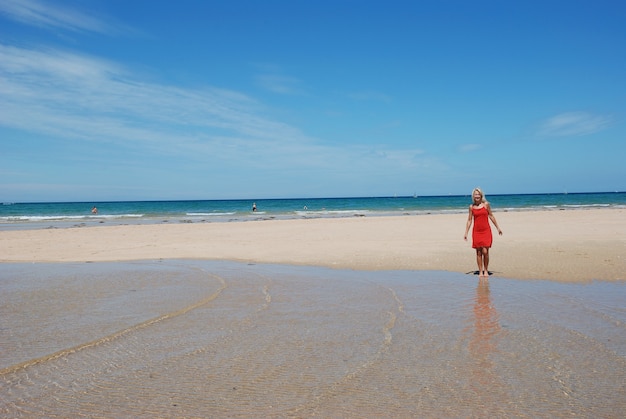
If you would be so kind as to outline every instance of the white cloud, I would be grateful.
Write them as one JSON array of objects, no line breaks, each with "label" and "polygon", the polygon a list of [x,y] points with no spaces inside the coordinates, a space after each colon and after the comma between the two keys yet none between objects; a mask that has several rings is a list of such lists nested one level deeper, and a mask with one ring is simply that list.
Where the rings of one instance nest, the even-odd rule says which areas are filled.
[{"label": "white cloud", "polygon": [[180,139],[194,137],[194,132],[221,134],[224,130],[254,138],[287,137],[294,139],[303,138],[297,130],[258,115],[255,102],[244,95],[219,89],[187,90],[176,87],[140,82],[122,67],[107,61],[57,50],[29,50],[0,44],[0,95],[3,111],[0,115],[0,123],[15,128],[55,135],[62,133],[66,136],[88,139],[136,141],[141,140],[152,142],[165,135],[178,131]]},{"label": "white cloud", "polygon": [[256,77],[257,83],[263,88],[272,92],[280,94],[292,95],[301,94],[303,91],[300,80],[294,77],[275,74],[261,74]]},{"label": "white cloud", "polygon": [[40,50],[19,48],[0,44],[0,125],[41,135],[46,142],[58,139],[100,143],[124,149],[139,150],[143,153],[177,156],[192,161],[218,161],[231,167],[300,168],[328,169],[332,167],[358,167],[364,170],[388,170],[395,174],[421,168],[422,150],[397,150],[382,145],[369,147],[342,145],[324,145],[293,127],[263,114],[261,105],[251,98],[239,92],[213,88],[187,89],[161,84],[143,82],[129,70],[114,62],[60,50]]},{"label": "white cloud", "polygon": [[472,144],[466,144],[462,145],[459,147],[459,151],[463,153],[467,153],[477,151],[481,149],[482,147],[482,145],[474,143]]},{"label": "white cloud", "polygon": [[541,136],[553,137],[576,136],[586,135],[595,133],[605,129],[612,123],[612,118],[608,116],[591,114],[586,112],[568,112],[556,115],[545,121],[540,128],[538,134]]},{"label": "white cloud", "polygon": [[[118,63],[65,50],[21,48],[0,43],[0,131],[4,127],[33,134],[43,145],[34,149],[28,159],[36,158],[39,149],[56,150],[73,149],[72,161],[88,160],[104,166],[115,165],[118,173],[142,174],[133,178],[135,187],[148,177],[141,189],[143,194],[153,179],[145,174],[167,169],[174,171],[182,184],[198,177],[209,183],[221,178],[219,187],[229,191],[244,187],[268,193],[300,194],[299,188],[314,185],[336,188],[350,187],[350,194],[385,193],[387,185],[410,185],[409,190],[427,176],[439,176],[450,169],[419,149],[402,149],[380,143],[372,145],[328,143],[308,136],[297,128],[274,118],[263,104],[241,92],[210,87],[186,88],[146,81],[138,74]],[[275,191],[276,184],[289,180],[292,190]],[[375,182],[362,185],[364,177],[375,178]],[[352,190],[351,183],[362,189]]]},{"label": "white cloud", "polygon": [[3,0],[0,4],[0,12],[6,15],[10,18],[28,25],[52,28],[59,28],[72,31],[83,31],[101,33],[107,33],[116,32],[117,29],[101,20],[87,14],[59,6],[58,4],[46,3],[36,0]]}]

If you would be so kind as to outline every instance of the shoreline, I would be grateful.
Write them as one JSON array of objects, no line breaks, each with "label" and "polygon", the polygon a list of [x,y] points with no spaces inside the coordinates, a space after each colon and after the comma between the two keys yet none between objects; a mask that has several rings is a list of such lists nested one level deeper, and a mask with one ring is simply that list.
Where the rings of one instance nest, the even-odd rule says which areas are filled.
[{"label": "shoreline", "polygon": [[[465,242],[463,236],[467,214],[402,215],[370,217],[291,219],[254,222],[153,224],[105,225],[56,229],[32,229],[0,231],[0,262],[83,262],[167,259],[231,260],[241,262],[312,266],[359,270],[440,270],[466,273],[476,270],[475,254],[471,246],[471,239]],[[626,280],[626,209],[588,209],[551,211],[493,211],[505,235],[494,235],[490,267],[496,277],[582,282],[594,280]]]}]

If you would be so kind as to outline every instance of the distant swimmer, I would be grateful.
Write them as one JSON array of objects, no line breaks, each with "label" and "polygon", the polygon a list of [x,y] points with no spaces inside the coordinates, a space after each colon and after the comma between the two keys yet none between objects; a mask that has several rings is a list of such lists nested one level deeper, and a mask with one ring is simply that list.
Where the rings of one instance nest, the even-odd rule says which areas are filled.
[{"label": "distant swimmer", "polygon": [[255,212],[257,211],[256,203],[253,203],[252,207],[252,211]]},{"label": "distant swimmer", "polygon": [[91,213],[95,215],[96,214],[98,213],[98,210],[96,206],[95,206],[91,209]]}]

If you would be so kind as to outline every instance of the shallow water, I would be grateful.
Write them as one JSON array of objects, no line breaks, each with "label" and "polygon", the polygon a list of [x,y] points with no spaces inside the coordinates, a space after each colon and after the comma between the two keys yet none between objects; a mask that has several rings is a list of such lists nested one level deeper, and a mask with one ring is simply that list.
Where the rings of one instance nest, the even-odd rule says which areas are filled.
[{"label": "shallow water", "polygon": [[520,281],[495,278],[480,281],[474,276],[443,272],[413,271],[364,272],[270,265],[250,265],[224,262],[163,260],[126,263],[29,264],[0,264],[0,417],[386,417],[624,417],[626,410],[626,287],[624,283],[563,284],[546,281]]}]

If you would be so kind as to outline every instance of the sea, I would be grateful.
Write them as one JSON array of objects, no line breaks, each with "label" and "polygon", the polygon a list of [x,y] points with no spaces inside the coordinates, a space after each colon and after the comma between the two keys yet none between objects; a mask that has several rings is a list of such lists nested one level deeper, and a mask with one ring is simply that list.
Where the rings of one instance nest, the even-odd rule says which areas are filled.
[{"label": "sea", "polygon": [[[330,218],[365,216],[419,215],[441,213],[463,213],[472,200],[469,195],[368,197],[264,199],[205,200],[123,201],[97,202],[42,202],[32,203],[4,202],[0,207],[0,230],[39,228],[51,226],[59,227],[84,226],[102,224],[150,224],[166,222],[230,222],[272,219]],[[487,197],[494,211],[579,210],[598,208],[626,208],[626,192],[598,192],[588,193],[500,194]],[[91,212],[95,206],[97,213]]]}]

